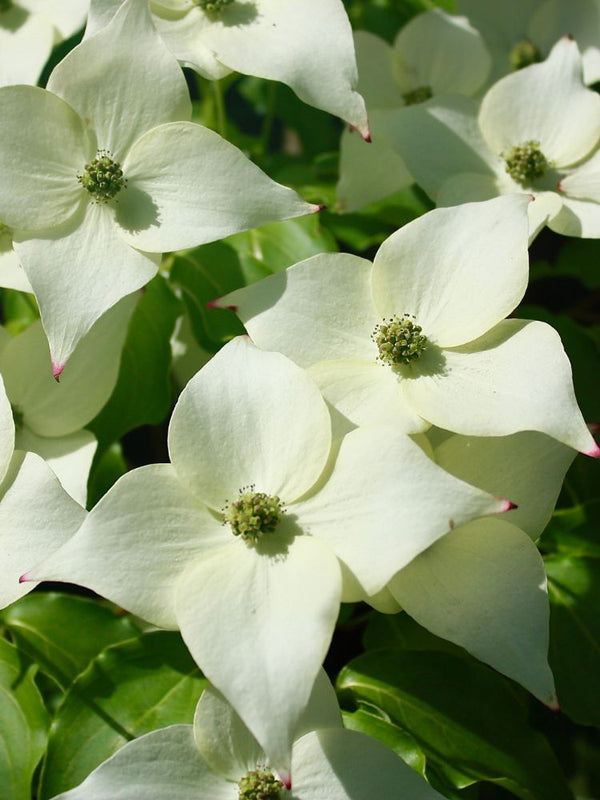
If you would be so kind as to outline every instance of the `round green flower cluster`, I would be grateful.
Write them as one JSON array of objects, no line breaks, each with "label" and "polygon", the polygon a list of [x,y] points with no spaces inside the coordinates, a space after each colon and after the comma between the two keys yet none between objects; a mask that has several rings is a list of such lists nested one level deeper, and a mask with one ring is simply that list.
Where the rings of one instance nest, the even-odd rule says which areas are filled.
[{"label": "round green flower cluster", "polygon": [[543,57],[540,51],[530,39],[526,38],[514,45],[508,57],[511,68],[516,71],[531,65],[542,61]]},{"label": "round green flower cluster", "polygon": [[253,491],[253,487],[249,487],[249,491],[240,490],[240,498],[228,506],[224,514],[225,522],[230,525],[234,535],[239,536],[248,541],[255,542],[265,534],[273,532],[280,521],[283,513],[282,503],[279,497],[267,495],[266,493]]},{"label": "round green flower cluster", "polygon": [[84,173],[78,176],[78,180],[81,184],[93,197],[98,203],[105,203],[116,196],[121,189],[125,187],[126,183],[121,166],[115,162],[108,151],[99,151],[96,158],[92,162],[85,165]]},{"label": "round green flower cluster", "polygon": [[221,11],[223,7],[234,1],[232,0],[194,0],[195,5],[199,6],[203,10],[209,12],[217,12]]},{"label": "round green flower cluster", "polygon": [[546,158],[540,149],[540,142],[531,140],[519,145],[512,147],[505,156],[506,172],[518,183],[522,185],[527,185],[538,178],[543,177],[550,165]]},{"label": "round green flower cluster", "polygon": [[414,322],[414,318],[405,313],[401,318],[395,315],[388,320],[383,322],[376,327],[372,337],[379,350],[379,357],[381,361],[391,366],[406,365],[420,358],[427,345],[427,337],[422,334],[422,328]]},{"label": "round green flower cluster", "polygon": [[270,770],[257,769],[250,772],[239,781],[239,800],[279,800],[284,785],[276,778]]}]

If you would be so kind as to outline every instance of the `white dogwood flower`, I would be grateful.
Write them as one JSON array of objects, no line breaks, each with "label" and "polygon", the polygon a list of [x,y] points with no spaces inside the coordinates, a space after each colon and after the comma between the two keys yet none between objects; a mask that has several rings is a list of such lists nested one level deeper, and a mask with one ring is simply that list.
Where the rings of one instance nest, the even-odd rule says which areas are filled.
[{"label": "white dogwood flower", "polygon": [[217,300],[212,305],[235,309],[257,346],[280,351],[308,370],[334,408],[355,425],[386,421],[409,433],[419,433],[432,425],[467,435],[498,436],[525,430],[541,431],[574,448],[597,458],[600,452],[581,415],[574,394],[570,365],[555,329],[542,322],[504,319],[521,301],[528,282],[528,198],[521,194],[432,211],[398,230],[382,244],[373,262],[347,254],[321,254]]},{"label": "white dogwood flower", "polygon": [[[306,103],[340,117],[368,139],[369,130],[364,100],[356,90],[358,78],[350,24],[342,0],[194,0],[150,0],[153,21],[168,47],[182,64],[195,70],[206,78],[214,80],[221,78],[233,71],[285,83]],[[123,0],[93,0],[86,35],[93,33],[106,24]]]},{"label": "white dogwood flower", "polygon": [[0,89],[0,219],[13,230],[14,247],[35,292],[49,342],[55,375],[60,373],[77,343],[99,316],[121,298],[144,285],[156,273],[161,252],[195,246],[273,220],[297,216],[317,210],[291,190],[273,182],[236,148],[211,131],[188,121],[192,108],[182,71],[154,29],[144,0],[127,0],[107,26],[73,50],[53,71],[46,89],[13,85]]},{"label": "white dogwood flower", "polygon": [[368,595],[379,592],[400,568],[447,532],[452,518],[457,524],[484,514],[507,511],[511,504],[465,484],[435,465],[410,438],[385,425],[357,429],[332,449],[330,414],[316,386],[304,371],[280,354],[261,351],[242,337],[227,344],[188,384],[175,407],[169,429],[170,464],[146,466],[124,475],[89,514],[78,535],[56,555],[23,578],[62,580],[86,586],[160,627],[179,628],[199,667],[235,708],[278,770],[289,769],[293,733],[330,642],[348,578]]}]

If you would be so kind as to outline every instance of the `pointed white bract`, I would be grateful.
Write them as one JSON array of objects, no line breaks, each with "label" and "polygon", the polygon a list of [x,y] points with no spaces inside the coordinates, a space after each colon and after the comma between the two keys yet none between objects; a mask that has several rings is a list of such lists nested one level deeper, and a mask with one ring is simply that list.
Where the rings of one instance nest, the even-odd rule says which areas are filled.
[{"label": "pointed white bract", "polygon": [[0,192],[0,219],[13,230],[14,247],[36,295],[56,370],[60,370],[96,319],[122,297],[142,287],[156,272],[161,252],[201,244],[269,221],[302,215],[317,210],[291,190],[273,182],[234,147],[207,129],[189,122],[191,106],[183,72],[153,27],[146,4],[140,0],[126,0],[106,27],[71,51],[52,73],[46,90],[21,86],[0,89],[0,169],[4,175]]},{"label": "pointed white bract", "polygon": [[27,574],[26,580],[48,579],[75,582],[90,588],[159,626],[178,628],[203,672],[233,705],[278,770],[289,769],[293,735],[330,642],[341,602],[347,593],[342,571],[348,572],[363,595],[379,592],[399,569],[448,531],[451,518],[458,524],[482,515],[507,510],[509,503],[458,480],[435,465],[416,444],[394,428],[382,427],[353,431],[332,451],[329,410],[307,374],[282,355],[260,351],[244,337],[228,343],[190,382],[179,398],[168,432],[172,465],[152,465],[127,473],[95,507],[80,532],[60,553]]},{"label": "pointed white bract", "polygon": [[341,139],[340,176],[337,188],[338,208],[342,211],[352,211],[409,186],[413,179],[400,155],[386,139],[387,128],[396,124],[401,126],[405,106],[427,102],[429,98],[453,94],[472,96],[482,87],[490,68],[490,57],[480,35],[465,18],[449,14],[437,8],[415,16],[401,29],[392,45],[370,32],[360,30],[354,35],[359,73],[359,89],[367,102],[373,141],[368,148],[348,132],[344,132]]},{"label": "pointed white bract", "polygon": [[[306,800],[408,800],[443,800],[441,796],[389,749],[369,736],[343,729],[334,691],[324,673],[319,672],[306,711],[295,732],[292,750],[291,772],[283,775],[276,770],[254,737],[230,705],[209,685],[198,702],[193,725],[177,725],[147,734],[131,742],[94,770],[80,786],[57,796],[53,800],[108,800],[132,791],[139,800],[152,800],[160,795],[175,800],[232,800],[239,797],[267,796],[273,798],[292,796]],[[269,794],[251,794],[261,783]]]},{"label": "pointed white bract", "polygon": [[57,475],[63,486],[75,500],[85,506],[89,473],[96,446],[95,437],[84,428],[105,405],[116,383],[127,325],[138,297],[132,295],[121,300],[97,321],[75,350],[69,369],[58,383],[52,376],[47,341],[39,320],[16,337],[8,337],[0,347],[0,370],[17,424],[16,448],[39,454]]},{"label": "pointed white bract", "polygon": [[[233,71],[286,83],[304,102],[340,117],[368,139],[369,130],[364,100],[357,90],[358,78],[350,24],[341,0],[257,0],[250,2],[191,2],[187,0],[149,0],[153,21],[162,38],[181,64],[190,67],[207,79],[218,80]],[[110,20],[121,0],[93,0],[86,35],[93,34]]]},{"label": "pointed white bract", "polygon": [[466,435],[499,436],[525,430],[537,430],[594,457],[600,453],[580,413],[574,395],[570,367],[556,331],[544,323],[504,319],[519,303],[527,286],[528,270],[528,197],[515,195],[486,202],[432,211],[397,231],[383,243],[372,264],[352,256],[335,254],[318,255],[267,279],[221,298],[215,305],[236,309],[254,342],[262,347],[281,351],[311,372],[327,400],[355,426],[385,421],[410,434],[423,431],[431,424]]},{"label": "pointed white bract", "polygon": [[383,123],[387,131],[387,140],[405,160],[415,179],[439,205],[451,205],[513,193],[526,193],[535,198],[529,209],[531,239],[546,224],[558,233],[587,238],[600,238],[600,188],[595,150],[600,140],[600,96],[585,86],[582,76],[582,61],[576,42],[564,36],[553,48],[547,59],[505,77],[492,86],[483,99],[480,110],[465,98],[448,97],[408,109],[401,126],[389,114]]},{"label": "pointed white bract", "polygon": [[0,9],[0,87],[16,84],[36,84],[54,45],[71,36],[84,26],[90,0],[11,0],[7,8]]}]

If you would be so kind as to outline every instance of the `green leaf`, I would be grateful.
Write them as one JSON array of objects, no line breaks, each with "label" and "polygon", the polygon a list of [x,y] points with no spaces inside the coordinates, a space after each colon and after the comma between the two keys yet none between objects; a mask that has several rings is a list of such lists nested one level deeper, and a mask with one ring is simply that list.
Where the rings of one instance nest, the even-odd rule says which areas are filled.
[{"label": "green leaf", "polygon": [[4,288],[0,290],[2,302],[2,323],[13,336],[19,334],[39,318],[39,311],[34,295]]},{"label": "green leaf", "polygon": [[191,723],[197,702],[206,683],[177,632],[151,632],[137,639],[112,646],[104,650],[78,678],[67,693],[53,721],[40,782],[40,800],[46,800],[77,785],[98,765],[128,741],[147,732],[176,723]]},{"label": "green leaf", "polygon": [[484,665],[449,653],[405,650],[392,648],[364,654],[353,661],[339,674],[338,689],[348,692],[357,705],[367,703],[379,709],[396,725],[411,734],[438,775],[443,775],[459,788],[475,781],[488,781],[508,789],[524,800],[568,800],[572,795],[556,759],[545,738],[528,725],[525,695]]},{"label": "green leaf", "polygon": [[600,558],[569,556],[550,556],[545,560],[548,577],[548,592],[551,606],[549,662],[554,673],[561,710],[579,724],[600,726]]},{"label": "green leaf", "polygon": [[364,733],[379,740],[395,752],[415,771],[425,777],[426,760],[425,755],[413,737],[387,717],[381,716],[381,712],[375,708],[370,710],[362,707],[351,713],[343,711],[343,721],[346,728]]},{"label": "green leaf", "polygon": [[600,525],[600,499],[590,502],[555,511],[539,543],[540,549],[547,554],[557,553],[572,556],[587,556],[600,559],[600,543],[598,539],[598,532]]},{"label": "green leaf", "polygon": [[157,424],[162,421],[168,412],[171,400],[169,373],[171,358],[170,338],[180,311],[180,304],[160,274],[148,284],[132,316],[129,326],[122,357],[118,380],[112,395],[105,407],[87,427],[95,434],[99,442],[96,460],[100,457],[106,448],[128,431],[145,424]]},{"label": "green leaf", "polygon": [[367,650],[373,650],[381,648],[397,647],[407,650],[431,650],[448,652],[464,656],[465,652],[462,648],[436,636],[417,623],[405,611],[397,614],[372,614],[364,635],[364,645]]},{"label": "green leaf", "polygon": [[7,800],[31,800],[31,783],[34,770],[44,751],[49,720],[41,697],[34,682],[35,666],[25,661],[17,649],[4,640],[0,640],[0,797]]},{"label": "green leaf", "polygon": [[135,637],[140,632],[129,619],[118,615],[116,609],[82,597],[54,592],[28,594],[2,613],[2,621],[19,647],[38,663],[41,670],[53,678],[63,689],[67,689],[71,683],[106,646]]}]

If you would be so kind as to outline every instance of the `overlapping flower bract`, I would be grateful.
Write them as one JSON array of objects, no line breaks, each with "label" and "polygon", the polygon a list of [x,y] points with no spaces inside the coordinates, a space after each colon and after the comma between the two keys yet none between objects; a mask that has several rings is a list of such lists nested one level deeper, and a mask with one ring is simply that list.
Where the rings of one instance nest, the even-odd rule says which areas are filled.
[{"label": "overlapping flower bract", "polygon": [[[41,581],[67,582],[149,625],[179,632],[206,684],[193,720],[151,731],[153,715],[123,724],[85,693],[114,656],[90,652],[69,694],[68,657],[49,676],[67,699],[82,698],[111,727],[110,742],[59,779],[47,778],[61,726],[52,727],[39,795],[64,800],[193,800],[435,800],[442,796],[424,780],[426,760],[437,755],[424,736],[421,776],[375,738],[343,727],[334,691],[323,671],[344,603],[362,603],[367,614],[401,615],[514,681],[547,706],[557,710],[561,690],[549,665],[549,592],[539,544],[576,451],[598,459],[600,451],[578,406],[568,359],[557,332],[547,322],[512,317],[529,285],[528,245],[544,225],[564,234],[600,238],[600,98],[588,85],[597,75],[598,50],[589,36],[581,47],[557,29],[567,12],[559,0],[528,0],[505,28],[494,17],[494,7],[458,0],[458,17],[436,9],[414,17],[390,45],[367,31],[355,34],[360,83],[347,15],[339,0],[93,0],[85,37],[53,68],[45,90],[35,85],[51,43],[80,29],[85,2],[49,3],[43,15],[36,0],[0,2],[0,125],[0,282],[7,302],[27,291],[28,321],[0,328],[0,608],[13,604]],[[248,234],[251,254],[238,249],[240,232],[322,210],[269,177],[232,144],[198,123],[181,64],[214,81],[239,72],[288,84],[300,99],[336,115],[362,134],[342,134],[338,208],[356,209],[416,180],[439,206],[376,242],[374,261],[346,252],[323,252],[263,269],[260,235]],[[177,322],[203,346],[196,373],[173,401],[162,463],[135,459],[98,420],[107,404],[140,402],[132,387],[159,352],[143,350],[162,323],[160,305],[135,316],[142,288],[153,279],[188,317]],[[391,742],[386,714],[376,703],[344,721]],[[43,632],[23,649],[24,660],[41,653],[39,669],[52,662],[53,644]],[[221,309],[238,313],[213,339],[198,333]],[[577,0],[577,30],[591,29],[597,14]],[[27,35],[39,43],[38,57],[17,61],[15,48],[29,47]],[[479,773],[465,760],[455,772],[464,787]],[[288,155],[298,146],[291,126],[282,133]],[[403,751],[412,735],[409,716],[402,720]],[[501,785],[523,787],[490,769]],[[262,148],[273,133],[267,112]],[[431,769],[436,789],[446,775]],[[234,234],[227,244],[201,247]],[[157,713],[156,726],[173,721]]]}]

